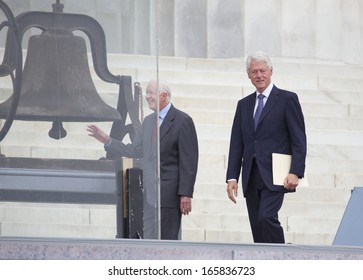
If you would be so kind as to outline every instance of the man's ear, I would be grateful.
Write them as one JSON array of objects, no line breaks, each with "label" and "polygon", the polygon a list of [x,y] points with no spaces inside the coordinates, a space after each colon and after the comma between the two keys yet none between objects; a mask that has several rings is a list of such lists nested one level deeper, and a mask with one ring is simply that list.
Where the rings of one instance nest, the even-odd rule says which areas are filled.
[{"label": "man's ear", "polygon": [[163,99],[164,100],[168,99],[167,98],[167,93],[163,92],[161,92],[159,97]]}]

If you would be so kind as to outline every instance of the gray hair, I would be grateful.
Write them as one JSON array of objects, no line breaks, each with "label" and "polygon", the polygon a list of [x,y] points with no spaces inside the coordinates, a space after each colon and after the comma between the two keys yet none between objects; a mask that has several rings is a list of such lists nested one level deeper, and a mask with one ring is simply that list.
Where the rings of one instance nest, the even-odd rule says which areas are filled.
[{"label": "gray hair", "polygon": [[163,80],[159,80],[158,86],[159,88],[159,94],[163,92],[167,94],[167,101],[170,102],[171,96],[171,90],[167,82]]},{"label": "gray hair", "polygon": [[270,59],[267,54],[261,51],[257,51],[252,54],[251,54],[247,57],[246,64],[246,70],[248,73],[250,66],[250,65],[253,61],[262,62],[264,62],[272,71],[272,63]]}]

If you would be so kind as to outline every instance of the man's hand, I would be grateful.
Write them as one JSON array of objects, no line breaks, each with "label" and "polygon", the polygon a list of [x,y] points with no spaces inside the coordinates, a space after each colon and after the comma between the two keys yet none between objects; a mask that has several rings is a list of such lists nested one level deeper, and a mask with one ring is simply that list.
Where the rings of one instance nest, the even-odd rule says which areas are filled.
[{"label": "man's hand", "polygon": [[183,215],[187,215],[191,212],[192,208],[192,201],[191,197],[183,196],[181,196],[180,199],[180,208],[181,212]]},{"label": "man's hand", "polygon": [[232,202],[236,203],[236,198],[238,195],[238,185],[237,181],[232,180],[227,183],[227,193],[229,198]]},{"label": "man's hand", "polygon": [[88,135],[95,138],[96,139],[102,143],[105,144],[109,143],[111,141],[111,137],[108,135],[98,127],[96,125],[92,124],[87,126],[87,130],[89,133]]},{"label": "man's hand", "polygon": [[298,176],[290,173],[291,174],[288,174],[284,181],[284,188],[288,190],[293,190],[298,186],[299,180]]}]

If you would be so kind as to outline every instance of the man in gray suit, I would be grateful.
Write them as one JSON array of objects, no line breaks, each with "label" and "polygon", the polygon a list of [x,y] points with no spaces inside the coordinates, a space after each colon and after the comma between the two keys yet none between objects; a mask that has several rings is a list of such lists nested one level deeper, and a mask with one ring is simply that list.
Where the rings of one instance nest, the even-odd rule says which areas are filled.
[{"label": "man in gray suit", "polygon": [[[243,194],[246,199],[247,208],[254,241],[258,243],[285,243],[284,233],[278,218],[278,213],[283,203],[285,192],[293,192],[298,185],[299,179],[304,177],[306,153],[306,137],[304,119],[298,97],[295,93],[277,88],[271,81],[272,71],[272,65],[268,56],[262,52],[256,52],[247,58],[246,67],[249,78],[257,90],[238,102],[231,133],[228,164],[226,177],[228,197],[236,204],[238,181],[241,171]],[[282,186],[273,184],[272,163],[272,153],[278,153],[291,155],[291,166]]]},{"label": "man in gray suit", "polygon": [[[146,117],[139,132],[135,135],[135,140],[129,145],[112,138],[95,125],[89,125],[87,129],[91,136],[104,143],[106,151],[114,156],[123,157],[143,158],[144,186],[146,201],[144,205],[144,238],[156,238],[157,231],[154,227],[158,220],[157,209],[158,205],[157,177],[157,141],[154,140],[157,134],[155,124],[159,124],[160,162],[160,209],[161,239],[178,239],[182,216],[190,213],[192,209],[192,199],[198,164],[198,140],[193,120],[190,116],[174,107],[171,101],[171,91],[166,82],[152,80],[148,84],[146,90],[146,99],[150,108],[155,112]],[[159,116],[159,120],[155,119]],[[159,114],[156,113],[159,109]]]}]

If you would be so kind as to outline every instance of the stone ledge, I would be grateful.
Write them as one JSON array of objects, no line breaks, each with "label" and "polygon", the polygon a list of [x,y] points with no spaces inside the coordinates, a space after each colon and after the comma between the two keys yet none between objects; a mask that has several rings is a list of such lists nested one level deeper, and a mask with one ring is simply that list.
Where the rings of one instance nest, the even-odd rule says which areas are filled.
[{"label": "stone ledge", "polygon": [[320,259],[329,260],[347,259],[356,260],[363,259],[363,247],[317,246],[297,246],[290,244],[282,245],[268,244],[264,245],[252,244],[197,243],[193,242],[150,240],[128,240],[124,239],[114,240],[55,239],[7,238],[0,238],[0,259],[44,260],[48,259],[65,260],[89,260],[96,259],[115,260],[162,259],[179,260],[192,259],[205,260],[209,259],[232,260],[256,260],[260,259],[265,260],[282,260],[286,259],[293,260],[316,260]]}]

